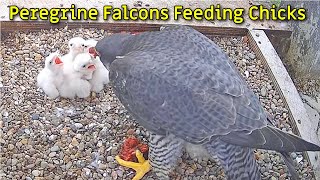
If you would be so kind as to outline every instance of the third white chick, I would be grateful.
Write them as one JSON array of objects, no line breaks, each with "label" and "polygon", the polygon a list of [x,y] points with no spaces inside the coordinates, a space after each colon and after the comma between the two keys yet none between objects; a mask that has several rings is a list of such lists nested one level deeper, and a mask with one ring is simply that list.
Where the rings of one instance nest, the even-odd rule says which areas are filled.
[{"label": "third white chick", "polygon": [[81,73],[83,75],[82,78],[85,79],[91,79],[93,78],[93,74],[96,69],[96,67],[94,63],[94,57],[88,53],[80,53],[82,54],[78,54],[75,58],[73,65],[74,70]]},{"label": "third white chick", "polygon": [[68,43],[69,50],[68,54],[64,55],[63,58],[64,56],[66,60],[70,60],[73,61],[75,57],[79,54],[84,52],[84,49],[86,40],[85,40],[81,37],[74,37],[70,39]]},{"label": "third white chick", "polygon": [[92,72],[95,70],[95,66],[92,62],[90,54],[86,53],[81,53],[76,56],[76,57],[70,69],[66,72],[64,72],[64,82],[60,89],[59,88],[60,94],[61,96],[67,98],[73,98],[76,96],[80,98],[85,98],[89,96],[90,96],[91,86],[91,84],[84,78],[87,77],[92,76]]},{"label": "third white chick", "polygon": [[66,55],[62,56],[62,60],[64,63],[64,72],[67,73],[70,71],[72,71],[73,65],[74,60],[77,55],[84,52],[84,45],[86,41],[81,37],[73,37],[75,38],[71,38],[68,43],[69,51]]},{"label": "third white chick", "polygon": [[53,99],[58,97],[59,95],[58,87],[62,84],[63,78],[63,63],[60,58],[60,56],[58,52],[54,52],[56,53],[51,53],[45,60],[45,66],[43,70],[41,70],[37,77],[37,86],[41,88],[49,98]]},{"label": "third white chick", "polygon": [[85,40],[84,45],[84,52],[89,52],[89,48],[91,47],[95,47],[98,41],[93,39],[87,39],[89,40]]},{"label": "third white chick", "polygon": [[104,86],[104,84],[108,84],[109,82],[109,72],[100,60],[100,59],[94,47],[96,46],[97,42],[97,41],[93,39],[88,39],[90,40],[86,40],[85,45],[84,51],[90,53],[94,58],[94,60],[93,61],[96,67],[96,69],[93,73],[92,79],[89,80],[90,84],[91,84],[92,88],[91,90],[97,93],[103,90]]}]

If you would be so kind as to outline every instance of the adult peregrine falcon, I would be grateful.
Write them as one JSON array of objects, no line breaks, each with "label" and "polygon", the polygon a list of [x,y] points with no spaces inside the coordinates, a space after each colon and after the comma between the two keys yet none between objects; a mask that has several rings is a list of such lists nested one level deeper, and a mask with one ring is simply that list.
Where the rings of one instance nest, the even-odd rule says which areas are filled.
[{"label": "adult peregrine falcon", "polygon": [[298,151],[319,151],[320,147],[295,136],[268,125],[267,117],[258,99],[248,86],[226,54],[211,40],[199,32],[188,26],[173,25],[165,27],[161,31],[145,32],[136,35],[126,34],[114,34],[99,41],[96,48],[104,65],[110,70],[110,81],[115,93],[125,107],[134,117],[137,122],[151,132],[149,160],[152,167],[162,179],[168,178],[169,171],[173,168],[185,142],[201,145],[212,155],[217,155],[229,179],[260,179],[260,173],[254,158],[253,148],[275,150],[283,153]]}]

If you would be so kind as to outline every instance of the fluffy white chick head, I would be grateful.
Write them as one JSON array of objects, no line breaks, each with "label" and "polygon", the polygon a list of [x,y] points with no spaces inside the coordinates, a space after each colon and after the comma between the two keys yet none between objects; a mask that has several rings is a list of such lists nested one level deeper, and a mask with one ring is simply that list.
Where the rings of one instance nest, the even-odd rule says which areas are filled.
[{"label": "fluffy white chick head", "polygon": [[76,56],[74,62],[74,70],[86,74],[84,73],[89,73],[95,71],[96,69],[96,67],[94,63],[93,62],[93,56],[88,53],[81,53]]},{"label": "fluffy white chick head", "polygon": [[84,47],[85,45],[85,50],[84,48],[85,52],[88,52],[90,47],[95,47],[98,41],[97,41],[93,39],[87,39],[89,40],[85,40]]},{"label": "fluffy white chick head", "polygon": [[75,38],[71,38],[68,43],[69,51],[74,54],[78,54],[84,52],[85,43],[86,41],[81,37],[73,37]]},{"label": "fluffy white chick head", "polygon": [[85,45],[84,52],[90,53],[94,58],[97,58],[95,57],[99,55],[98,54],[96,50],[95,51],[95,47],[98,41],[97,41],[93,39],[89,39],[85,41]]},{"label": "fluffy white chick head", "polygon": [[63,62],[61,60],[59,52],[56,52],[52,53],[48,56],[46,57],[45,62],[45,68],[47,68],[54,71],[60,68],[61,66],[62,68]]}]

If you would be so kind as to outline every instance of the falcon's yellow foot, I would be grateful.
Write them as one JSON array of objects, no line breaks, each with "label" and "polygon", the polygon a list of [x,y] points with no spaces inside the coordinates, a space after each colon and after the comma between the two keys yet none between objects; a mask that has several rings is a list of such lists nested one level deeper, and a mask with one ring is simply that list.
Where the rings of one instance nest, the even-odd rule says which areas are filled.
[{"label": "falcon's yellow foot", "polygon": [[142,153],[138,150],[136,150],[136,156],[138,160],[138,163],[127,161],[126,161],[122,159],[118,156],[115,157],[116,160],[120,165],[134,169],[136,171],[136,175],[134,176],[132,180],[140,180],[146,173],[150,171],[151,167],[149,160],[145,160]]}]

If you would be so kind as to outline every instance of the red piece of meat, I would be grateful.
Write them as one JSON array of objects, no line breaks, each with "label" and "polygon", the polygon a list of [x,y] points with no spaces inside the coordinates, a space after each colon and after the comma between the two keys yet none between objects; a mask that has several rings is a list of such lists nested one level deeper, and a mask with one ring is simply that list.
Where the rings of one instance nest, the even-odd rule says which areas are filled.
[{"label": "red piece of meat", "polygon": [[146,144],[141,143],[137,138],[133,137],[129,137],[124,141],[123,145],[119,154],[120,158],[126,161],[131,161],[136,162],[137,160],[135,153],[135,152],[137,149],[142,153],[145,155],[143,156],[147,155],[148,151],[148,145]]}]

